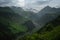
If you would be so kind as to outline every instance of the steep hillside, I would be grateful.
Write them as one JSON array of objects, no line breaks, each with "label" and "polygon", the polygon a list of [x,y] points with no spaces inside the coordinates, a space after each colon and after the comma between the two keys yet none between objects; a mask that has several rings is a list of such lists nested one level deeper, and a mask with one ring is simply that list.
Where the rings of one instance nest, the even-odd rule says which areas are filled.
[{"label": "steep hillside", "polygon": [[[29,25],[33,25],[32,21],[30,21],[30,23],[28,22],[29,21],[27,18],[24,17],[25,17],[19,14],[20,14],[13,11],[10,7],[0,7],[0,34],[1,36],[0,36],[1,38],[0,38],[1,40],[10,40],[17,38],[20,36],[21,37],[23,35],[28,32],[34,30],[30,28],[30,29],[29,28],[30,26]],[[26,25],[23,25],[24,24],[27,23]],[[32,26],[32,27],[35,27],[35,26]],[[30,30],[28,31],[28,30]],[[28,23],[27,22],[28,22]],[[28,25],[28,26],[27,25]],[[6,38],[5,38],[6,37]]]},{"label": "steep hillside", "polygon": [[55,19],[56,17],[60,15],[60,8],[54,8],[47,6],[44,8],[36,14],[37,16],[35,21],[40,24],[43,24]]},{"label": "steep hillside", "polygon": [[34,33],[31,35],[27,35],[24,37],[19,39],[22,40],[60,40],[60,16],[59,16],[54,20],[49,22],[42,28],[38,31]]},{"label": "steep hillside", "polygon": [[[41,13],[41,15],[48,14],[52,14],[53,12],[53,14],[59,12],[60,12],[60,8],[56,8],[48,6],[46,6],[46,7],[42,9],[42,10],[38,12],[40,16]],[[58,14],[59,14],[60,13],[58,13]]]}]

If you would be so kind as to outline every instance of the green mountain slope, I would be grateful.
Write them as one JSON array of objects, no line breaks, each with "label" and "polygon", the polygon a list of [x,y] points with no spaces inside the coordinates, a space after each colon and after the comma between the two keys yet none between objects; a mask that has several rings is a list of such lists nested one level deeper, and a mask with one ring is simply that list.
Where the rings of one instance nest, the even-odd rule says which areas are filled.
[{"label": "green mountain slope", "polygon": [[[25,16],[20,15],[25,13],[24,12],[23,10],[22,12],[20,11],[21,12],[21,14],[17,13],[17,10],[16,12],[11,9],[16,8],[14,9],[18,8],[20,10],[22,10],[20,9],[17,7],[9,8],[11,7],[0,7],[0,40],[15,40],[20,37],[26,34],[27,33],[32,31],[34,29],[32,28],[36,28],[35,27],[32,21],[27,18],[25,18]],[[31,25],[31,26],[30,27],[30,25]]]},{"label": "green mountain slope", "polygon": [[[13,10],[11,9],[6,7],[6,9],[5,8],[0,8],[0,23],[4,24],[4,25],[9,25],[16,29],[16,30],[20,30],[20,31],[27,31],[25,30],[26,27],[23,26],[21,24],[24,23],[24,21],[26,21],[26,19],[20,15],[16,13],[13,12]],[[25,29],[23,30],[23,28]],[[3,9],[1,10],[1,9]],[[22,26],[22,27],[21,27]],[[20,28],[21,28],[21,29]]]},{"label": "green mountain slope", "polygon": [[55,19],[56,20],[51,21],[45,25],[46,26],[40,29],[40,30],[35,33],[34,33],[31,35],[27,35],[19,40],[60,40],[60,16]]},{"label": "green mountain slope", "polygon": [[[16,36],[20,35],[20,33],[24,34],[27,30],[27,27],[23,25],[24,22],[28,20],[29,19],[27,19],[16,13],[10,8],[8,7],[0,7],[0,33],[1,37],[0,35],[1,38],[0,39],[3,40],[11,40],[13,38],[18,37]],[[5,39],[5,37],[6,37],[6,38]]]}]

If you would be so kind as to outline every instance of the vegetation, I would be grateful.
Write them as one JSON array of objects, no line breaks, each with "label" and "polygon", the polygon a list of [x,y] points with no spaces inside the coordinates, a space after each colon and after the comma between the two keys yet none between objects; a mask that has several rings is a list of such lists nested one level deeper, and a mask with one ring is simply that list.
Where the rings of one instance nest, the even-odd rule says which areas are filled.
[{"label": "vegetation", "polygon": [[[30,35],[28,34],[21,38],[18,36],[24,35],[26,33],[24,32],[30,31],[31,32],[34,27],[35,27],[31,20],[29,20],[26,18],[25,18],[22,16],[16,13],[11,9],[8,7],[0,7],[0,40],[16,40],[17,36],[18,37],[20,38],[17,40],[60,40],[60,16],[55,19],[56,20],[51,21],[48,23],[42,28],[36,32]],[[31,13],[31,15],[32,15],[32,14]]]},{"label": "vegetation", "polygon": [[19,33],[23,34],[23,33],[27,31],[27,26],[26,28],[23,24],[26,20],[27,22],[27,19],[16,13],[10,8],[8,7],[0,7],[0,40],[10,40],[14,39],[19,35],[21,35]]},{"label": "vegetation", "polygon": [[19,39],[22,40],[60,40],[60,16],[58,17],[56,18],[58,19],[56,19],[52,21],[51,21],[45,25],[46,26],[40,29],[40,30],[35,33],[34,33],[31,35],[27,35],[22,38]]},{"label": "vegetation", "polygon": [[[23,36],[26,32],[30,31],[34,28],[33,27],[35,27],[31,20],[29,20],[21,15],[19,15],[19,13],[14,12],[11,8],[7,7],[0,7],[0,40],[16,40],[16,38]],[[29,26],[31,25],[32,27]],[[18,8],[18,7],[17,6],[17,8]]]}]

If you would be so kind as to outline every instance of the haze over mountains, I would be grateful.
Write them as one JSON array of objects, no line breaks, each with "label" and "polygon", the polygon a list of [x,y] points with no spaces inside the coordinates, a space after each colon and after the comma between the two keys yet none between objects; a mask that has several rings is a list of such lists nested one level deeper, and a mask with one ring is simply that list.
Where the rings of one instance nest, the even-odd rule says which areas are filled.
[{"label": "haze over mountains", "polygon": [[[54,19],[59,15],[60,15],[60,8],[54,8],[47,6],[37,13],[35,13],[31,11],[26,11],[21,8],[22,7],[17,7],[14,6],[10,7],[10,8],[13,12],[22,16],[30,20],[35,24],[36,22],[38,25],[42,25],[45,24],[50,21]],[[9,7],[8,8],[7,6],[5,10],[9,8]]]},{"label": "haze over mountains", "polygon": [[[38,13],[35,13],[31,11],[26,11],[22,9],[21,7],[15,7],[15,6],[12,6],[12,7],[0,7],[0,24],[2,24],[2,25],[0,25],[1,26],[1,29],[3,29],[2,27],[4,27],[4,29],[6,29],[6,30],[3,30],[3,32],[6,31],[9,34],[9,32],[7,30],[10,30],[11,34],[14,34],[14,35],[17,34],[18,36],[22,34],[22,35],[25,34],[26,32],[32,32],[32,31],[35,32],[44,26],[44,25],[50,21],[54,20],[56,18],[60,15],[60,8],[53,8],[48,6],[44,8],[40,11]],[[8,29],[5,28],[6,26]],[[5,25],[5,26],[2,26]],[[1,31],[2,32],[2,30]],[[20,33],[22,33],[20,34]]]},{"label": "haze over mountains", "polygon": [[[45,19],[45,23],[46,21],[52,20],[57,17],[57,16],[60,15],[60,8],[51,8],[52,7],[47,6],[37,13],[37,14],[40,18],[37,18],[41,20],[41,22],[44,22]],[[42,21],[43,20],[43,21]]]}]

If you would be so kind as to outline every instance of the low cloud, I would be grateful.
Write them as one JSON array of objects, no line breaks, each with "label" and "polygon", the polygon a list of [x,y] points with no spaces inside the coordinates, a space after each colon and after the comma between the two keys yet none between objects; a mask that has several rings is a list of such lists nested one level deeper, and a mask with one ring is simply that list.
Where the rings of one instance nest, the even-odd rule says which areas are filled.
[{"label": "low cloud", "polygon": [[29,8],[40,10],[47,6],[54,7],[60,7],[60,0],[27,0],[27,2],[26,7]]},{"label": "low cloud", "polygon": [[0,6],[24,6],[24,0],[0,0]]},{"label": "low cloud", "polygon": [[51,1],[38,1],[34,4],[40,5],[44,5],[49,3]]}]

